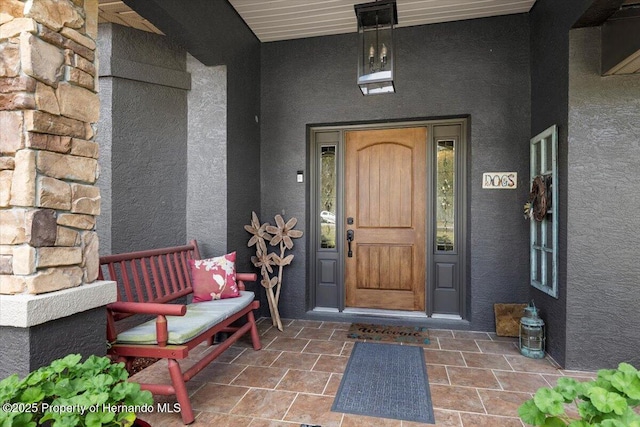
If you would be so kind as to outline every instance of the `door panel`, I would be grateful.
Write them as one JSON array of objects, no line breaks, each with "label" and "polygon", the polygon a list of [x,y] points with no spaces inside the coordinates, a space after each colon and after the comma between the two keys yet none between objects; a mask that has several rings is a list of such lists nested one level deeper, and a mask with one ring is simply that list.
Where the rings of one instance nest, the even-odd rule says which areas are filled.
[{"label": "door panel", "polygon": [[347,229],[353,230],[355,239],[351,244],[353,256],[346,258],[345,269],[346,306],[359,307],[425,311],[425,272],[426,268],[425,249],[426,195],[426,128],[412,128],[357,131],[346,132],[345,166],[345,216],[353,218],[354,223],[345,225]]},{"label": "door panel", "polygon": [[[365,289],[406,290],[411,290],[411,275],[412,247],[409,245],[397,245],[393,246],[381,245],[359,244],[357,248],[356,261],[357,259],[357,272],[362,274],[358,274],[358,288]],[[390,266],[399,266],[393,271]]]}]

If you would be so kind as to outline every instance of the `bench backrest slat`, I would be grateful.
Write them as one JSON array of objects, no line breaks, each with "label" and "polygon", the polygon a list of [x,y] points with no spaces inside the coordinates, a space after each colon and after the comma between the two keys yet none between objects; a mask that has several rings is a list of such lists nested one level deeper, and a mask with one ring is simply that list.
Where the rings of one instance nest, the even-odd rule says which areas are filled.
[{"label": "bench backrest slat", "polygon": [[130,301],[134,300],[133,293],[131,288],[131,284],[129,280],[129,276],[127,268],[127,263],[123,260],[119,262],[120,268],[120,272],[127,300]]},{"label": "bench backrest slat", "polygon": [[167,263],[169,267],[169,274],[171,281],[170,280],[171,286],[171,292],[173,293],[179,291],[179,286],[177,280],[175,268],[179,268],[178,264],[175,261],[176,259],[175,254],[167,254],[166,257]]},{"label": "bench backrest slat", "polygon": [[195,241],[191,241],[189,245],[106,256],[100,258],[100,278],[108,280],[114,280],[118,282],[118,301],[165,303],[179,298],[191,293],[192,291],[188,260],[199,258],[199,252]]},{"label": "bench backrest slat", "polygon": [[146,267],[149,262],[149,258],[144,257],[140,259],[140,265],[142,272],[143,280],[147,291],[147,295],[150,300],[154,298],[152,283],[149,276],[149,269]]},{"label": "bench backrest slat", "polygon": [[153,281],[155,294],[157,298],[161,298],[164,294],[162,287],[164,286],[161,279],[159,273],[157,266],[157,256],[153,256],[149,258],[149,260]]},{"label": "bench backrest slat", "polygon": [[169,254],[160,257],[161,261],[162,272],[164,277],[163,280],[165,283],[165,287],[168,295],[174,292],[173,280],[171,272],[171,263]]},{"label": "bench backrest slat", "polygon": [[183,278],[184,276],[186,281],[190,280],[189,271],[189,265],[188,260],[194,258],[192,258],[193,254],[183,252],[181,253],[180,254],[180,264],[182,267],[182,272]]},{"label": "bench backrest slat", "polygon": [[138,262],[142,261],[141,260],[135,261],[137,260],[132,260],[130,264],[131,265],[132,273],[133,278],[137,295],[139,295],[143,294],[143,290],[141,286],[140,280],[140,276],[138,272],[138,266],[137,268]]},{"label": "bench backrest slat", "polygon": [[162,264],[162,259],[160,255],[154,257],[155,264],[153,265],[157,268],[158,274],[160,277],[159,283],[160,283],[158,295],[162,297],[166,296],[170,293],[167,282],[166,277],[165,271]]},{"label": "bench backrest slat", "polygon": [[175,254],[174,256],[174,260],[176,267],[175,271],[178,278],[178,284],[179,288],[184,288],[185,284],[186,281],[189,280],[189,276],[187,274],[185,277],[183,269],[181,268],[183,260],[187,258],[181,256],[181,254]]}]

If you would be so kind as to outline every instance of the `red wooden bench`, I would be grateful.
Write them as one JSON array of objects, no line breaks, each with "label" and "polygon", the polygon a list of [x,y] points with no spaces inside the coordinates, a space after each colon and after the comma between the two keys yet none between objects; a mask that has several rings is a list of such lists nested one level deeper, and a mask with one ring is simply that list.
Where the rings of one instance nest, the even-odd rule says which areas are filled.
[{"label": "red wooden bench", "polygon": [[[185,383],[192,378],[246,333],[250,332],[253,348],[258,351],[261,346],[253,312],[259,305],[252,292],[246,291],[243,281],[257,281],[256,273],[237,273],[237,280],[241,297],[188,304],[175,303],[193,292],[190,277],[188,259],[201,259],[196,240],[192,240],[188,245],[105,256],[100,258],[100,279],[118,281],[118,301],[107,306],[107,337],[109,345],[108,353],[129,366],[136,357],[168,358],[168,367],[172,384],[141,384],[142,388],[158,395],[175,395],[180,406],[182,419],[185,424],[193,423],[194,417]],[[203,342],[212,345],[214,336],[221,331],[230,335],[212,351],[207,353],[194,365],[183,372],[177,361],[186,358],[192,349]],[[121,320],[135,315],[155,315],[156,319],[124,329]],[[231,324],[244,317],[247,322],[238,327]]]}]

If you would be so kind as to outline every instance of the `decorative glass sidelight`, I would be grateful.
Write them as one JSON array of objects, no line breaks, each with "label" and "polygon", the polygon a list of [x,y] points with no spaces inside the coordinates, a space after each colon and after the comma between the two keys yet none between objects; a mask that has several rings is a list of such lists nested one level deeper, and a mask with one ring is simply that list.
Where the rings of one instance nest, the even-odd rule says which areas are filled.
[{"label": "decorative glass sidelight", "polygon": [[455,140],[439,140],[437,143],[437,157],[436,186],[435,190],[436,194],[436,251],[453,251],[455,243],[455,213],[456,207],[455,178],[456,174],[455,165]]},{"label": "decorative glass sidelight", "polygon": [[321,146],[320,185],[320,204],[319,208],[321,236],[320,237],[320,248],[336,248],[336,215],[337,189],[336,146]]}]

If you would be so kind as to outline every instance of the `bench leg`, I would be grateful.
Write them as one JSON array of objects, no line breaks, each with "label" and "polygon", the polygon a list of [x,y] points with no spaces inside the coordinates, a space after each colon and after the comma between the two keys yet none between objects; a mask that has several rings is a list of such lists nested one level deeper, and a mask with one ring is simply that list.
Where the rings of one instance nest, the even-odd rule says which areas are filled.
[{"label": "bench leg", "polygon": [[168,359],[168,367],[178,403],[180,404],[182,420],[184,424],[190,424],[194,421],[194,417],[188,394],[180,366],[177,361],[173,359]]},{"label": "bench leg", "polygon": [[261,348],[261,344],[257,327],[253,311],[249,311],[247,314],[247,318],[248,320],[251,324],[251,337],[254,350],[260,350]]},{"label": "bench leg", "polygon": [[125,364],[125,368],[127,372],[131,372],[132,367],[134,359],[136,358],[131,357],[127,357],[119,356],[115,359],[115,363],[123,363]]}]

